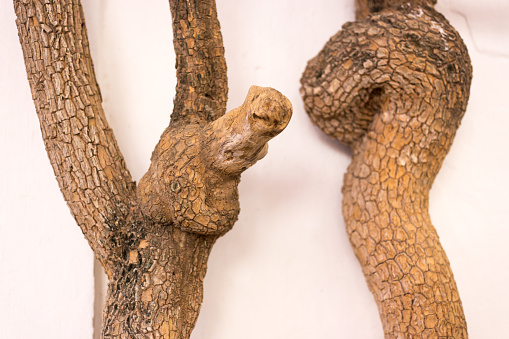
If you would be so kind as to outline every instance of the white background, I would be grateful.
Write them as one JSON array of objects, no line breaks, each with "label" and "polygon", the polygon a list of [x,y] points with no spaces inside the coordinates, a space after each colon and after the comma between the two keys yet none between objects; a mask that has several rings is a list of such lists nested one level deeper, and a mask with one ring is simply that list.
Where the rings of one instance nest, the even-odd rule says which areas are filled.
[{"label": "white background", "polygon": [[[243,174],[240,187],[241,215],[233,230],[218,241],[213,249],[205,282],[205,299],[192,339],[383,338],[377,310],[346,237],[340,208],[342,178],[350,159],[349,152],[336,142],[328,139],[308,121],[298,92],[300,75],[308,61],[345,22],[353,19],[353,0],[260,0],[256,1],[218,0],[218,14],[222,26],[229,78],[229,110],[241,104],[251,84],[277,88],[292,101],[295,113],[287,129],[271,142],[268,156]],[[100,317],[101,276],[94,272],[93,255],[65,205],[46,156],[24,68],[11,1],[0,2],[0,338],[92,339],[94,311]],[[509,4],[504,0],[439,0],[437,7],[461,33],[473,59],[474,75],[468,108],[453,145],[436,180],[430,196],[430,214],[449,257],[462,298],[471,338],[504,338],[509,317],[509,170],[509,102],[508,98],[509,62]],[[138,181],[149,166],[150,153],[169,121],[175,85],[174,60],[169,6],[167,1],[85,0],[84,5],[94,61],[107,115],[134,179]]]}]

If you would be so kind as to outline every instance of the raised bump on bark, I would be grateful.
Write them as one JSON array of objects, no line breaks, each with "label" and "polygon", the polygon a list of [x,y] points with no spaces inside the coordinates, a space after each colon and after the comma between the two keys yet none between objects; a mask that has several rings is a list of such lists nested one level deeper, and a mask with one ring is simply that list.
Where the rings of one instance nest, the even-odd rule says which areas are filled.
[{"label": "raised bump on bark", "polygon": [[267,154],[267,142],[282,131],[287,126],[292,114],[292,106],[287,98],[274,89],[251,86],[244,104],[217,119],[204,125],[191,124],[179,129],[168,128],[164,133],[152,156],[151,166],[138,185],[138,200],[144,215],[157,222],[170,224],[184,231],[207,235],[221,235],[230,230],[237,218],[239,210],[237,186],[242,172]]}]

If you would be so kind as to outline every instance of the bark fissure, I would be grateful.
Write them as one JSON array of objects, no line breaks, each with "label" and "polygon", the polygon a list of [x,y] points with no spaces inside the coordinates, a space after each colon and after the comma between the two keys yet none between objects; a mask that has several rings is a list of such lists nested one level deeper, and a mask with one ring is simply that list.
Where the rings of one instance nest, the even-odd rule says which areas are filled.
[{"label": "bark fissure", "polygon": [[357,21],[345,24],[342,31],[333,36],[318,55],[309,62],[301,80],[301,91],[307,112],[314,123],[330,136],[343,142],[352,149],[353,157],[344,178],[343,193],[343,213],[349,238],[378,306],[386,338],[468,338],[466,323],[458,291],[449,262],[428,214],[428,193],[448,151],[466,108],[472,74],[468,52],[460,37],[443,16],[430,7],[435,1],[358,1],[357,3]]},{"label": "bark fissure", "polygon": [[15,0],[16,22],[25,60],[27,73],[47,152],[64,197],[73,215],[108,276],[109,282],[104,314],[103,338],[188,338],[196,322],[203,297],[203,282],[210,252],[216,239],[232,228],[239,212],[238,185],[241,173],[265,155],[268,141],[287,126],[293,109],[288,99],[274,89],[252,86],[242,106],[226,114],[227,84],[224,50],[214,1],[169,0],[172,14],[177,73],[177,89],[171,121],[153,152],[149,169],[137,186],[132,180],[101,106],[101,94],[95,78],[82,9],[79,0]]}]

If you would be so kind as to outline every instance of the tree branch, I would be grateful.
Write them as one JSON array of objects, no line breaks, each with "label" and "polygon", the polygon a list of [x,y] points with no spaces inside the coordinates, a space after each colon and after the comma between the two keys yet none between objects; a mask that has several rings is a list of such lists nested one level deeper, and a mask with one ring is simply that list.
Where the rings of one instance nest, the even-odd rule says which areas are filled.
[{"label": "tree branch", "polygon": [[130,200],[133,196],[134,186],[112,131],[108,125],[101,103],[101,95],[95,76],[90,52],[83,11],[78,0],[62,0],[44,4],[38,0],[24,1],[14,0],[16,21],[32,95],[40,122],[44,143],[62,193],[72,213],[97,257],[109,273],[111,269],[112,253],[108,249],[109,239],[114,235],[117,223],[128,215],[130,210]]},{"label": "tree branch", "polygon": [[391,7],[344,25],[342,30],[331,38],[317,56],[309,61],[301,80],[301,91],[307,112],[314,123],[325,133],[349,146],[353,153],[352,161],[344,178],[343,193],[343,213],[349,238],[378,307],[386,338],[449,338],[464,339],[468,337],[465,316],[451,267],[429,215],[429,191],[447,153],[466,109],[472,77],[472,69],[467,49],[460,36],[442,15],[428,5],[432,0],[415,0],[404,3],[394,0]]},{"label": "tree branch", "polygon": [[174,44],[176,55],[177,85],[172,116],[172,124],[195,122],[205,122],[212,121],[225,114],[228,90],[226,64],[221,33],[214,0],[170,0],[170,6],[172,17]]}]

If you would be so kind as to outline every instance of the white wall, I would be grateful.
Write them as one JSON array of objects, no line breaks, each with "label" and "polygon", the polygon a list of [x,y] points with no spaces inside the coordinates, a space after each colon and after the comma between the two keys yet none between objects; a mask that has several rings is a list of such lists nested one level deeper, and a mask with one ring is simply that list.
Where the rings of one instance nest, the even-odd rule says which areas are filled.
[{"label": "white wall", "polygon": [[[217,242],[211,256],[205,284],[205,301],[192,339],[383,338],[377,310],[346,237],[340,208],[342,176],[349,162],[348,150],[325,137],[309,122],[298,93],[299,79],[306,63],[346,21],[353,19],[353,0],[262,0],[254,1],[218,0],[218,11],[225,43],[230,89],[229,110],[241,104],[250,85],[272,86],[288,96],[294,106],[294,115],[288,129],[271,142],[268,156],[243,174],[240,190],[242,212],[233,230]],[[0,338],[92,339],[93,335],[94,278],[92,253],[64,203],[45,153],[25,73],[10,0],[0,2],[0,34],[2,41],[0,64]],[[471,338],[503,338],[509,313],[509,245],[509,186],[508,171],[509,121],[507,93],[509,74],[509,4],[504,0],[439,0],[438,8],[462,34],[471,54],[474,72],[470,102],[456,139],[431,192],[430,213],[450,260],[461,293]],[[108,118],[135,180],[139,180],[148,167],[151,151],[169,120],[175,83],[169,7],[167,1],[84,0],[92,52]]]}]

